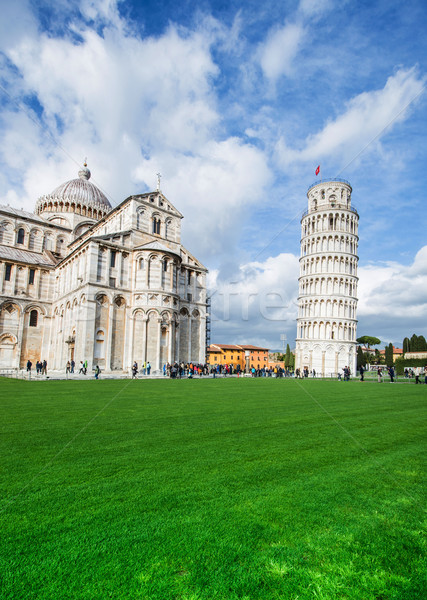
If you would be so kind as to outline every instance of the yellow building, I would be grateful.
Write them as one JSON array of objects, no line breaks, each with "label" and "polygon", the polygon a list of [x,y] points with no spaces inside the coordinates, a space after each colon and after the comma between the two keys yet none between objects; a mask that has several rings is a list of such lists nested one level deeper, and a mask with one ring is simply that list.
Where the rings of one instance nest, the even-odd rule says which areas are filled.
[{"label": "yellow building", "polygon": [[209,366],[222,365],[233,365],[234,370],[238,367],[243,371],[247,366],[250,368],[255,367],[256,369],[265,367],[268,368],[268,349],[251,345],[211,344],[207,350],[207,361]]}]

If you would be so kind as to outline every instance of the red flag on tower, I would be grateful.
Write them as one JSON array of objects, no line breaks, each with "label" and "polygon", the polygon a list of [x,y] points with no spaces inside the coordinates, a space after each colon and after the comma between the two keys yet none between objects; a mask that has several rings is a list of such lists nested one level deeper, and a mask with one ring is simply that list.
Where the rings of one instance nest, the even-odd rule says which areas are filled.
[{"label": "red flag on tower", "polygon": [[315,175],[317,176],[319,174],[320,170],[320,165],[316,168]]}]

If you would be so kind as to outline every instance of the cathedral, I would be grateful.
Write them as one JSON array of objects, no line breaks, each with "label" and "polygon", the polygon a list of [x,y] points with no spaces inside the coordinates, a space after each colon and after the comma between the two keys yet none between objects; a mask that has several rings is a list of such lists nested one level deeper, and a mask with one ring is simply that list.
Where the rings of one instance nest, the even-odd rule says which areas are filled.
[{"label": "cathedral", "polygon": [[28,362],[47,361],[48,369],[64,370],[68,361],[87,361],[89,371],[98,366],[104,372],[128,372],[134,363],[150,362],[153,371],[161,369],[163,364],[178,361],[204,363],[206,350],[206,268],[181,243],[181,220],[183,216],[160,191],[160,183],[154,192],[132,195],[113,208],[101,190],[89,181],[91,173],[85,164],[76,178],[59,186],[52,193],[37,199],[34,214],[6,206],[0,206],[0,369],[24,369]]}]

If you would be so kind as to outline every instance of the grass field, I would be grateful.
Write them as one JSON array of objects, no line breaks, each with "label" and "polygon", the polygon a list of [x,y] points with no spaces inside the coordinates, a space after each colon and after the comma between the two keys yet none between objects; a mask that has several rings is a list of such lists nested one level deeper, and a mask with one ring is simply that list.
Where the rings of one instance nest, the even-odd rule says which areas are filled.
[{"label": "grass field", "polygon": [[425,426],[427,386],[402,384],[262,379],[221,380],[42,382],[0,380],[1,423],[0,598],[29,599],[259,600],[349,599],[354,600],[425,600],[427,593],[423,535]]}]

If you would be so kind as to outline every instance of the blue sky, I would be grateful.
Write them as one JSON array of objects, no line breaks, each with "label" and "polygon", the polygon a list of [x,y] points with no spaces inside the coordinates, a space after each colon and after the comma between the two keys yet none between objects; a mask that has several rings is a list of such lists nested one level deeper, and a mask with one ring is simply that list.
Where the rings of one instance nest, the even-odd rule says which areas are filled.
[{"label": "blue sky", "polygon": [[307,205],[306,190],[316,179],[314,169],[320,163],[323,178],[340,176],[353,186],[353,204],[360,214],[358,335],[370,334],[400,346],[404,335],[427,334],[426,154],[427,8],[425,1],[336,1],[332,0],[197,2],[118,2],[114,0],[91,0],[50,2],[19,0],[9,4],[2,0],[0,30],[0,133],[0,202],[32,210],[38,197],[77,175],[77,165],[87,156],[94,180],[115,204],[131,194],[155,188],[157,171],[162,173],[162,190],[183,214],[183,242],[210,270],[209,280],[213,295],[213,342],[248,342],[278,348],[282,332],[293,346],[296,331],[300,218]]}]

